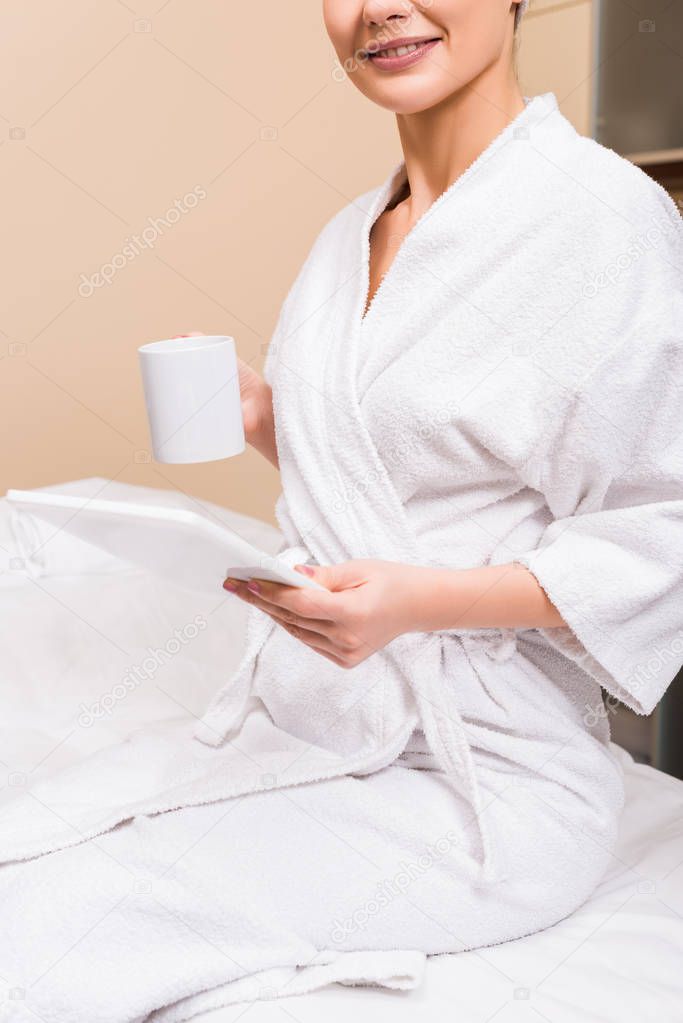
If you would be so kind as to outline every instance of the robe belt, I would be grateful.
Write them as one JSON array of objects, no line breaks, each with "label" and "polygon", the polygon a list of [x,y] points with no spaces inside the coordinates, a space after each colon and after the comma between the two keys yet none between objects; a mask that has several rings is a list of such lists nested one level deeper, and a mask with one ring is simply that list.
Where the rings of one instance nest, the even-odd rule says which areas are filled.
[{"label": "robe belt", "polygon": [[[419,684],[407,674],[414,695],[427,739],[437,760],[446,771],[452,783],[465,775],[466,791],[477,819],[482,809],[468,742],[461,719],[455,685],[444,684],[444,679],[431,678],[428,669],[426,679]],[[479,648],[498,663],[508,661],[517,651],[517,631],[511,628],[460,629],[454,628],[429,634],[439,637],[440,642],[451,637],[461,645],[464,656],[474,668],[469,655]],[[498,880],[497,856],[488,836],[486,826],[479,821],[478,826],[482,844],[483,883]],[[297,563],[305,563],[310,560],[310,552],[301,544],[284,549],[279,555],[290,567]],[[424,636],[406,634],[397,640],[408,654],[415,652]]]},{"label": "robe belt", "polygon": [[[483,808],[479,786],[476,781],[468,742],[460,715],[456,687],[443,678],[430,678],[432,673],[427,666],[425,676],[418,681],[409,669],[407,674],[428,744],[455,787],[461,792],[456,780],[464,781],[465,792],[476,818],[482,843],[483,880],[485,884],[499,880],[499,868],[498,857],[489,837],[485,822],[480,819]],[[420,645],[426,636],[438,636],[440,641],[452,637],[460,644],[463,655],[473,669],[469,654],[482,649],[494,662],[503,663],[513,657],[517,649],[517,630],[509,628],[460,629],[453,628],[425,634],[407,633],[399,638],[398,642],[412,666],[419,662],[421,668],[425,666],[424,657],[419,655]],[[278,556],[290,567],[296,564],[306,564],[311,558],[310,552],[302,544],[285,548]],[[430,656],[425,650],[427,662]]]},{"label": "robe belt", "polygon": [[[428,670],[424,682],[418,684],[409,671],[407,680],[412,689],[428,743],[453,784],[459,778],[463,783],[477,819],[482,809],[468,743],[460,716],[455,686],[445,684],[437,671]],[[198,724],[194,736],[210,745],[218,745],[229,732],[239,728],[247,711],[252,663],[273,625],[265,622],[251,607],[247,628],[248,638],[246,651],[229,685],[219,695]],[[451,636],[461,645],[464,656],[469,662],[468,649],[481,648],[496,661],[508,660],[516,650],[515,629],[453,629],[425,635],[439,636],[439,643]],[[479,823],[483,857],[483,878],[485,883],[497,879],[497,858],[490,842],[485,824]],[[424,665],[424,654],[428,660],[434,655],[419,649],[424,636],[408,632],[395,641],[408,654],[414,654],[410,661]],[[311,562],[310,551],[302,544],[282,548],[275,556],[290,567]],[[400,657],[395,666],[401,671]]]}]

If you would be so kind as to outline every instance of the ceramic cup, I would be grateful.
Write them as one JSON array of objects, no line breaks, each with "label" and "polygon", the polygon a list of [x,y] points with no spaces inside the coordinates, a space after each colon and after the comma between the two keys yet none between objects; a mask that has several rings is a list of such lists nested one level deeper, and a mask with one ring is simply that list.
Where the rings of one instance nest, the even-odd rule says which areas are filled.
[{"label": "ceramic cup", "polygon": [[200,336],[159,341],[143,345],[138,350],[154,458],[157,462],[172,464],[206,462],[228,458],[244,452],[245,444],[235,343],[231,336]]}]

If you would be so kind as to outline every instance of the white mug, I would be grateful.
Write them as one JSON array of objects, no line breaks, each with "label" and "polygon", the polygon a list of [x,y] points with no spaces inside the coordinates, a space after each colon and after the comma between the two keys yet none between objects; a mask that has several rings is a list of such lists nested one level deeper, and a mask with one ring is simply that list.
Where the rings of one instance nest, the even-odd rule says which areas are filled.
[{"label": "white mug", "polygon": [[157,462],[173,464],[206,462],[228,458],[245,451],[245,443],[236,353],[234,339],[226,336],[199,336],[164,340],[143,345],[138,349],[154,457]]}]

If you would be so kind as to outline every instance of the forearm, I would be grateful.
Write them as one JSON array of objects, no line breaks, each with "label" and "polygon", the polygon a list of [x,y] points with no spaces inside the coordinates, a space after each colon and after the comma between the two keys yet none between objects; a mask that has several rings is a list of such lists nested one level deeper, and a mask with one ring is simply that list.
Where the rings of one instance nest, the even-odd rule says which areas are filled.
[{"label": "forearm", "polygon": [[565,621],[549,599],[532,573],[524,566],[513,562],[508,564],[467,569],[423,569],[422,585],[416,587],[414,608],[416,624],[415,631],[436,631],[454,628],[552,628],[566,625]]}]

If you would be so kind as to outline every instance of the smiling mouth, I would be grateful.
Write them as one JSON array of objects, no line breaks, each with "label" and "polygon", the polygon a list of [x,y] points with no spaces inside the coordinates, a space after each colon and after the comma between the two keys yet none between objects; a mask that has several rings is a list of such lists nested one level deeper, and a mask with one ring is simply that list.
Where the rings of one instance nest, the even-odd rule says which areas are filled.
[{"label": "smiling mouth", "polygon": [[374,49],[368,49],[364,51],[366,58],[374,65],[383,70],[401,69],[418,62],[441,41],[440,37],[406,40],[394,40],[392,45],[386,44]]}]

